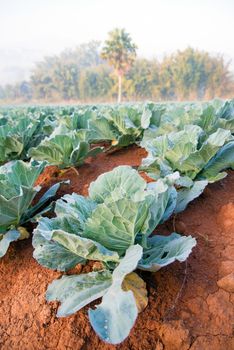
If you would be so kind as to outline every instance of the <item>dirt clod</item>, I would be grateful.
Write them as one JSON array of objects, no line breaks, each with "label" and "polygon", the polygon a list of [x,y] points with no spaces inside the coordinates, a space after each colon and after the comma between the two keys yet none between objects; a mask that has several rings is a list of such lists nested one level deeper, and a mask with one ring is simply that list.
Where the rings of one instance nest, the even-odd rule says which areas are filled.
[{"label": "dirt clod", "polygon": [[181,321],[173,321],[165,323],[160,327],[159,334],[164,345],[166,349],[175,350],[188,350],[191,342],[189,332]]},{"label": "dirt clod", "polygon": [[230,273],[230,274],[224,277],[217,282],[218,286],[228,292],[229,292],[233,293],[234,291],[234,273]]}]

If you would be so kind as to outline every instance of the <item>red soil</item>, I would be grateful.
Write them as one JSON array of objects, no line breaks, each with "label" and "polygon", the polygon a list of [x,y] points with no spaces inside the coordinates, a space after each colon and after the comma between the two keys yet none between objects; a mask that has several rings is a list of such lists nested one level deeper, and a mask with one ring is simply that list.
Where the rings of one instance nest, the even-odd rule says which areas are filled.
[{"label": "red soil", "polygon": [[[8,253],[0,262],[1,279],[0,284],[0,350],[68,350],[110,350],[114,349],[129,350],[230,350],[234,349],[234,341],[232,334],[234,291],[234,237],[234,172],[232,171],[224,180],[209,186],[202,196],[196,200],[182,213],[172,220],[160,227],[162,233],[171,233],[174,225],[177,231],[186,235],[191,234],[197,238],[197,245],[186,264],[175,263],[155,274],[141,273],[142,278],[148,283],[149,305],[139,316],[130,336],[120,346],[112,346],[104,343],[96,336],[89,323],[87,315],[88,307],[67,318],[56,319],[57,303],[45,303],[45,292],[49,283],[62,274],[42,268],[32,257],[31,240],[17,242],[12,245]],[[136,147],[131,147],[110,155],[101,154],[94,160],[79,168],[79,176],[71,169],[60,178],[63,179],[70,178],[70,186],[64,185],[59,194],[75,192],[86,195],[89,183],[96,179],[98,175],[122,164],[138,166],[145,151]],[[39,179],[39,183],[44,183],[44,187],[57,181],[56,168],[50,167]]]}]

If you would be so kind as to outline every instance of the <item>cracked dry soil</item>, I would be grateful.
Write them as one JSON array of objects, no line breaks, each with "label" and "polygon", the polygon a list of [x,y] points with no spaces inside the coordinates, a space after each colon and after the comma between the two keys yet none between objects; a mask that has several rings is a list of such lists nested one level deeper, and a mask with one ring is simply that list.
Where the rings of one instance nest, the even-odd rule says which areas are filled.
[{"label": "cracked dry soil", "polygon": [[[62,274],[42,268],[32,257],[33,251],[30,240],[14,243],[0,264],[0,350],[7,350],[109,350],[113,349],[130,350],[234,350],[233,330],[234,310],[234,197],[234,171],[229,171],[228,177],[215,184],[209,185],[202,196],[194,201],[185,211],[172,220],[161,226],[159,232],[167,234],[173,231],[173,225],[178,232],[186,235],[191,234],[197,238],[197,245],[187,262],[182,264],[175,263],[155,274],[143,273],[142,277],[147,283],[149,298],[149,305],[139,316],[136,323],[129,336],[121,345],[113,346],[103,343],[95,334],[88,321],[87,312],[88,307],[67,318],[56,318],[57,303],[46,303],[44,298],[47,285]],[[59,195],[75,192],[86,195],[89,184],[100,174],[122,164],[137,166],[145,155],[145,151],[134,146],[110,155],[102,154],[79,169],[79,176],[70,170],[62,176],[71,180],[70,186],[62,188]],[[50,167],[38,180],[46,187],[57,181],[54,168]]]}]

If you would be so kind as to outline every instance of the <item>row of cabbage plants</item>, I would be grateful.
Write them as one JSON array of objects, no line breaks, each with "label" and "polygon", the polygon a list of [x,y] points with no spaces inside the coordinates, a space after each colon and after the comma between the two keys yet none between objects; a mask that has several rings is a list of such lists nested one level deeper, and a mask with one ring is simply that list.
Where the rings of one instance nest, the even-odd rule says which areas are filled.
[{"label": "row of cabbage plants", "polygon": [[[57,315],[61,317],[67,316],[79,310],[90,302],[102,297],[102,302],[95,308],[88,311],[91,324],[96,333],[105,341],[114,344],[122,342],[128,335],[138,315],[147,305],[147,292],[145,283],[135,270],[142,270],[154,272],[175,261],[185,261],[196,244],[196,240],[190,236],[182,236],[173,231],[169,236],[160,236],[157,226],[167,220],[174,214],[183,211],[190,202],[201,194],[208,183],[220,180],[226,175],[225,169],[234,168],[234,101],[214,101],[208,104],[170,104],[166,105],[149,103],[138,105],[108,106],[92,106],[61,108],[33,108],[26,110],[3,110],[0,120],[0,174],[0,257],[4,255],[12,241],[28,238],[29,234],[26,228],[30,221],[36,225],[33,235],[34,258],[44,267],[65,272],[64,276],[49,285],[46,295],[47,301],[56,300],[60,302]],[[134,142],[147,150],[148,156],[142,162],[140,169],[148,173],[155,180],[148,185],[137,171],[127,166],[120,166],[109,172],[103,174],[90,184],[89,195],[85,197],[74,193],[52,202],[61,184],[57,183],[40,196],[41,186],[34,186],[40,174],[47,165],[56,165],[60,168],[78,167],[86,158],[108,149],[128,146]],[[75,275],[65,275],[67,271],[79,264],[85,265],[91,260],[92,272]],[[47,211],[54,211],[54,218],[47,218]]]}]

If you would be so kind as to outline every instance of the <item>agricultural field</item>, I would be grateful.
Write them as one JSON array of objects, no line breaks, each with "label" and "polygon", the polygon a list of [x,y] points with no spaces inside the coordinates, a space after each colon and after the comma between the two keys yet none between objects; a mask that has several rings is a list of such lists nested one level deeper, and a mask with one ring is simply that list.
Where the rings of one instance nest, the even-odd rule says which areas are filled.
[{"label": "agricultural field", "polygon": [[153,103],[43,107],[1,107],[0,112],[0,283],[0,350],[74,349],[169,350],[230,350],[234,348],[232,333],[234,278],[234,100],[215,100],[201,103]]}]

